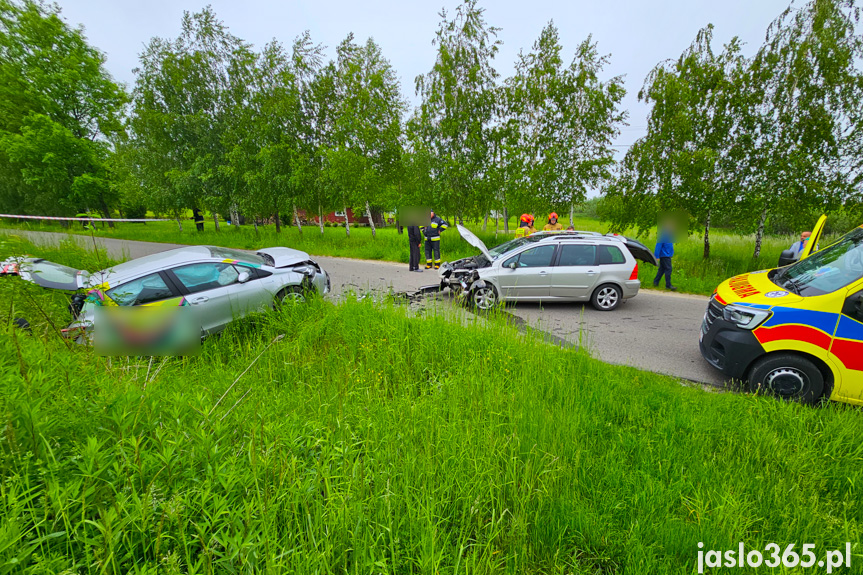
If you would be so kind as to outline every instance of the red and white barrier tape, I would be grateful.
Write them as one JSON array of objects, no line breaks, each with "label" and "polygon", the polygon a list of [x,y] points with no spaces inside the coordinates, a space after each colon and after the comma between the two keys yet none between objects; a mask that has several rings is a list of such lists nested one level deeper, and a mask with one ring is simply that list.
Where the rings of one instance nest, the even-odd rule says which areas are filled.
[{"label": "red and white barrier tape", "polygon": [[112,218],[100,218],[78,217],[58,217],[40,216],[22,215],[0,214],[0,218],[30,219],[41,220],[83,221],[88,222],[145,222],[168,221],[176,221],[169,219],[134,219]]}]

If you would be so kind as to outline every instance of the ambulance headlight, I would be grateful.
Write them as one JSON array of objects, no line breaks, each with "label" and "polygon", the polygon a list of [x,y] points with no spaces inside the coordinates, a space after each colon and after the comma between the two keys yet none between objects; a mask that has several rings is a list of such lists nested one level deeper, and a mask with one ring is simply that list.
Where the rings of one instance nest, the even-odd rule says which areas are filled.
[{"label": "ambulance headlight", "polygon": [[759,326],[771,315],[770,311],[735,305],[729,305],[724,308],[723,316],[726,321],[736,324],[739,328],[746,329],[753,329]]}]

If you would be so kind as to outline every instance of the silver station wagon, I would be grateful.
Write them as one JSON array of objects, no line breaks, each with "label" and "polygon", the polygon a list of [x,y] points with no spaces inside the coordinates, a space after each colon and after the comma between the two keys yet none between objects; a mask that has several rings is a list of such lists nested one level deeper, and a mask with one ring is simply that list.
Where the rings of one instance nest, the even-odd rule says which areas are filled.
[{"label": "silver station wagon", "polygon": [[490,309],[499,302],[518,301],[558,301],[590,302],[599,311],[612,311],[624,301],[637,295],[641,284],[638,278],[638,260],[655,265],[656,260],[652,252],[641,243],[623,236],[578,232],[537,232],[528,237],[518,238],[490,249],[473,233],[459,225],[458,230],[466,241],[481,251],[480,255],[443,264],[439,272],[442,289],[448,288],[466,297],[479,309]]}]

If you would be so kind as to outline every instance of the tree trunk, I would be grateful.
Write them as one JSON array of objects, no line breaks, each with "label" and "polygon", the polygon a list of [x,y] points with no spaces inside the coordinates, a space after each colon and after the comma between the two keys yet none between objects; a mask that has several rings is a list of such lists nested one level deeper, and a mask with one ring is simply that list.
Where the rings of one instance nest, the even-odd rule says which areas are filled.
[{"label": "tree trunk", "polygon": [[297,209],[295,203],[292,207],[293,214],[296,225],[300,234],[301,236],[303,231],[302,229],[302,225],[300,221]]},{"label": "tree trunk", "polygon": [[507,234],[509,233],[508,219],[509,217],[508,211],[506,207],[505,206],[503,211],[504,227],[504,233]]},{"label": "tree trunk", "polygon": [[376,230],[372,215],[369,203],[370,202],[366,201],[366,214],[369,221],[369,224],[371,228],[373,238],[376,238]]},{"label": "tree trunk", "polygon": [[489,219],[488,213],[487,212],[484,216],[482,230],[484,232],[488,231],[487,230],[488,219]]},{"label": "tree trunk", "polygon": [[179,229],[179,231],[181,234],[183,230],[182,223],[182,222],[179,216],[179,215],[176,217]]},{"label": "tree trunk", "polygon": [[499,226],[499,212],[495,210],[495,236],[499,235],[498,234]]},{"label": "tree trunk", "polygon": [[710,256],[710,235],[709,237],[711,218],[711,213],[708,209],[705,223],[704,242],[703,258],[707,260]]},{"label": "tree trunk", "polygon": [[322,205],[319,202],[319,222],[320,232],[323,237],[324,234],[324,221]]},{"label": "tree trunk", "polygon": [[346,236],[350,238],[350,227],[349,216],[348,211],[346,205],[344,205],[345,220]]},{"label": "tree trunk", "polygon": [[259,232],[258,227],[258,220],[257,216],[254,216],[253,220],[255,232],[256,236],[257,236]]},{"label": "tree trunk", "polygon": [[281,232],[281,228],[280,217],[278,207],[278,202],[274,202],[274,213],[276,232],[279,233]]},{"label": "tree trunk", "polygon": [[240,227],[240,223],[238,211],[236,204],[231,205],[231,213],[232,225]]},{"label": "tree trunk", "polygon": [[220,230],[218,215],[216,212],[213,212],[213,216],[214,222],[215,231],[219,232]]},{"label": "tree trunk", "polygon": [[574,201],[571,201],[570,206],[570,210],[569,225],[574,226]]},{"label": "tree trunk", "polygon": [[753,255],[753,259],[760,257],[760,255],[766,218],[768,214],[768,208],[766,203],[760,217],[758,226],[756,234],[756,240],[755,247]]},{"label": "tree trunk", "polygon": [[[105,218],[112,218],[110,213],[107,205],[103,198],[100,197],[100,201],[103,213]],[[109,228],[114,229],[114,222],[109,221],[108,224]],[[104,221],[103,226],[104,228]]]},{"label": "tree trunk", "polygon": [[401,235],[403,234],[403,227],[399,219],[396,219],[396,222],[395,222],[398,234]]}]

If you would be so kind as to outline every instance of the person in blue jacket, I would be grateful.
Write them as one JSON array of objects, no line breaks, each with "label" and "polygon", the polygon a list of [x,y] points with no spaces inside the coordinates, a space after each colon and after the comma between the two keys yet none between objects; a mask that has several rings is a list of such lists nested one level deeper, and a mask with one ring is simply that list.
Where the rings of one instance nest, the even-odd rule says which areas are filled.
[{"label": "person in blue jacket", "polygon": [[677,288],[671,284],[672,264],[672,258],[674,253],[673,236],[669,226],[666,224],[660,227],[658,240],[655,247],[654,254],[659,260],[658,272],[653,282],[654,287],[658,287],[661,279],[665,275],[665,280],[666,288],[675,292]]}]

